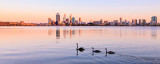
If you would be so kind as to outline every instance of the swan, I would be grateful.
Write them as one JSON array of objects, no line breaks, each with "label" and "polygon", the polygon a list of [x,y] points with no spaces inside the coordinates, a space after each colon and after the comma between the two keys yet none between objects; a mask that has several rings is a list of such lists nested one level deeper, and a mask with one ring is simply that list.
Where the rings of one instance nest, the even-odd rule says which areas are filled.
[{"label": "swan", "polygon": [[78,48],[78,42],[77,44],[77,50],[82,51],[86,50],[82,47]]},{"label": "swan", "polygon": [[93,46],[92,48],[92,52],[98,53],[102,52],[99,50],[94,50]]},{"label": "swan", "polygon": [[106,49],[105,47],[106,53],[111,54],[115,54],[115,52],[113,51],[107,51],[107,47]]}]

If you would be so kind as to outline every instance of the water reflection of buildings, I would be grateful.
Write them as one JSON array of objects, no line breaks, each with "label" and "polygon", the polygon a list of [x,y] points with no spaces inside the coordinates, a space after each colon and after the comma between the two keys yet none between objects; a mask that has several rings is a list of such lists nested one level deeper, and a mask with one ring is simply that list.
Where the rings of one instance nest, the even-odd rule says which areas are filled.
[{"label": "water reflection of buildings", "polygon": [[151,28],[151,37],[154,39],[158,38],[157,37],[157,29],[156,28],[152,30]]},{"label": "water reflection of buildings", "polygon": [[63,30],[63,34],[64,38],[66,38],[66,34],[69,32],[67,30]]},{"label": "water reflection of buildings", "polygon": [[61,29],[51,30],[50,28],[48,31],[48,35],[54,35],[55,32],[56,34],[56,39],[60,39],[62,33],[63,34],[64,39],[68,37],[69,36],[71,38],[77,34],[80,36],[82,32],[82,30],[71,30],[73,29],[67,30],[65,29],[61,31]]},{"label": "water reflection of buildings", "polygon": [[60,29],[57,29],[56,32],[56,39],[60,39]]},{"label": "water reflection of buildings", "polygon": [[52,30],[50,28],[48,31],[48,35],[51,35],[52,34]]},{"label": "water reflection of buildings", "polygon": [[72,30],[70,30],[70,38],[72,38]]},{"label": "water reflection of buildings", "polygon": [[81,35],[81,30],[79,30],[79,35]]},{"label": "water reflection of buildings", "polygon": [[[123,29],[113,29],[115,30],[109,29],[100,30],[98,29],[91,29],[87,30],[79,29],[72,29],[74,28],[68,29],[69,28],[65,29],[62,29],[59,28],[55,29],[49,29],[48,31],[48,35],[49,35],[55,38],[56,39],[64,39],[71,38],[69,39],[74,38],[78,36],[80,36],[77,38],[81,37],[85,37],[83,36],[87,37],[91,37],[92,38],[91,36],[104,37],[134,37],[132,38],[141,37],[149,37],[153,39],[157,39],[159,37],[158,33],[158,29],[156,28],[151,29],[150,31],[146,31],[145,29],[143,30],[138,29],[134,29],[126,31],[124,30],[126,29],[121,28]],[[84,35],[83,33],[84,31]],[[92,37],[94,38],[96,37]]]}]

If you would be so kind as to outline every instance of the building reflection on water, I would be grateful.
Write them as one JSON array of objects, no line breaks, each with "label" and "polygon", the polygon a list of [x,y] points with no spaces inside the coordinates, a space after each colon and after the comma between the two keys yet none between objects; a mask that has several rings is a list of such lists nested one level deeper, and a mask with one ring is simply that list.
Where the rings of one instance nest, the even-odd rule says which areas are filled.
[{"label": "building reflection on water", "polygon": [[153,30],[151,30],[151,35],[152,39],[156,39],[157,37],[157,29],[156,28]]},{"label": "building reflection on water", "polygon": [[70,30],[70,38],[72,38],[72,30]]},{"label": "building reflection on water", "polygon": [[69,32],[67,30],[63,30],[64,39],[65,37],[66,39],[66,34]]},{"label": "building reflection on water", "polygon": [[[151,28],[151,31],[139,30],[133,30],[127,31],[123,29],[119,29],[113,30],[109,29],[105,30],[107,29],[90,29],[86,30],[80,29],[71,29],[73,28],[69,29],[64,29],[58,28],[56,29],[48,29],[48,35],[52,35],[56,36],[56,39],[60,39],[62,38],[66,39],[67,38],[71,38],[79,36],[79,37],[83,36],[82,37],[84,36],[91,37],[91,38],[95,36],[96,36],[99,37],[97,36],[106,37],[112,37],[116,38],[121,37],[132,37],[130,36],[135,37],[145,37],[149,36],[153,39],[155,39],[160,36],[156,36],[158,35],[157,30],[157,29],[152,30]],[[92,36],[93,34],[94,36]]]},{"label": "building reflection on water", "polygon": [[83,31],[79,30],[79,34],[81,37],[81,32]]},{"label": "building reflection on water", "polygon": [[60,39],[60,29],[56,29],[56,39]]},{"label": "building reflection on water", "polygon": [[71,38],[74,36],[75,36],[76,33],[79,33],[79,37],[81,35],[82,31],[83,30],[72,30],[74,29],[67,30],[63,29],[65,30],[59,29],[54,30],[53,28],[53,30],[51,29],[48,30],[48,35],[54,35],[55,34],[56,35],[56,39],[60,39],[61,37],[61,35],[62,33],[65,40],[68,36]]},{"label": "building reflection on water", "polygon": [[52,35],[52,30],[50,28],[48,31],[48,35]]}]

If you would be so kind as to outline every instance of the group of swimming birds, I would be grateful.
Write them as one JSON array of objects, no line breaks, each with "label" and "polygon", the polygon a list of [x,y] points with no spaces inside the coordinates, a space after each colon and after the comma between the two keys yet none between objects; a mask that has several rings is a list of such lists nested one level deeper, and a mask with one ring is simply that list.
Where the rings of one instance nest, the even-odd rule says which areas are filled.
[{"label": "group of swimming birds", "polygon": [[[92,52],[98,53],[102,53],[101,52],[100,50],[95,50],[92,46]],[[107,51],[107,47],[106,49],[105,47],[106,53],[111,54],[115,54],[115,52],[113,51]],[[82,47],[79,48],[78,46],[78,42],[77,45],[77,50],[82,51],[86,50]]]}]

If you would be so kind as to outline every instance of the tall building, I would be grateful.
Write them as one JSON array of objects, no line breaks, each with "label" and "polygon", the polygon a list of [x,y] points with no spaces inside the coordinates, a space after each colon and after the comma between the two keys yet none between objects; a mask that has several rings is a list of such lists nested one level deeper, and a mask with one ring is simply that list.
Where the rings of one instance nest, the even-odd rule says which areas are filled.
[{"label": "tall building", "polygon": [[79,22],[79,25],[82,21],[80,16],[78,24]]},{"label": "tall building", "polygon": [[122,16],[120,19],[120,25],[122,25]]},{"label": "tall building", "polygon": [[66,21],[66,14],[64,14],[63,21]]},{"label": "tall building", "polygon": [[145,25],[147,24],[145,19],[142,19],[142,22],[143,26],[147,26]]},{"label": "tall building", "polygon": [[103,19],[101,19],[100,22],[100,24],[103,24]]},{"label": "tall building", "polygon": [[75,24],[75,17],[72,17],[72,24]]},{"label": "tall building", "polygon": [[141,27],[142,23],[142,20],[140,18],[139,20],[139,24]]},{"label": "tall building", "polygon": [[113,24],[117,26],[118,24],[118,20],[114,20],[113,22],[115,23]]},{"label": "tall building", "polygon": [[151,21],[156,21],[157,24],[157,17],[156,16],[152,16],[151,19]]},{"label": "tall building", "polygon": [[70,16],[70,22],[72,25],[72,13]]},{"label": "tall building", "polygon": [[157,23],[157,17],[156,16],[152,16],[151,19],[150,25],[151,24],[152,25],[156,25]]},{"label": "tall building", "polygon": [[56,24],[59,25],[60,23],[60,14],[58,12],[56,15]]},{"label": "tall building", "polygon": [[132,25],[137,26],[137,19],[132,19]]},{"label": "tall building", "polygon": [[128,21],[126,20],[123,22],[122,23],[123,25],[127,25]]}]

